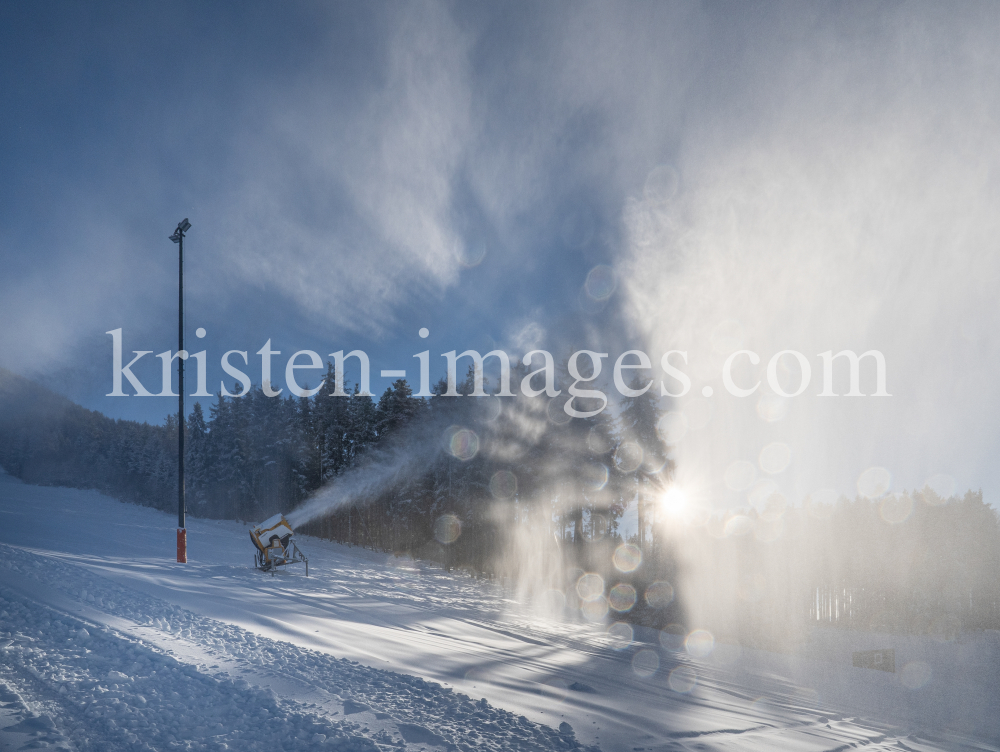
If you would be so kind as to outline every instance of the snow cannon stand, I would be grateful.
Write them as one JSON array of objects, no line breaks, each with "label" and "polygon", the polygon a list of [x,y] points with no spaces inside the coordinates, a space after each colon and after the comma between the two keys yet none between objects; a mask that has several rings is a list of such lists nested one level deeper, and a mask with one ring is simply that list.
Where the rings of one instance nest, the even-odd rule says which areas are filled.
[{"label": "snow cannon stand", "polygon": [[290,525],[281,513],[250,529],[250,536],[256,548],[255,557],[256,568],[273,575],[277,567],[300,562],[306,564],[306,576],[308,576],[308,558],[298,549],[294,539],[294,533]]}]

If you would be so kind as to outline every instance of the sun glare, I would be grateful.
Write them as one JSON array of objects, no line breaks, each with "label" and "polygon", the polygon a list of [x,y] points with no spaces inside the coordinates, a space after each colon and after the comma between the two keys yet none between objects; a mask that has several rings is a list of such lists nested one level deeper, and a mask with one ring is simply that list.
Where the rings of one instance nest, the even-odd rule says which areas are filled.
[{"label": "sun glare", "polygon": [[669,489],[663,496],[661,500],[661,506],[666,514],[672,516],[682,516],[686,511],[688,504],[688,500],[686,494],[681,488],[674,486]]}]

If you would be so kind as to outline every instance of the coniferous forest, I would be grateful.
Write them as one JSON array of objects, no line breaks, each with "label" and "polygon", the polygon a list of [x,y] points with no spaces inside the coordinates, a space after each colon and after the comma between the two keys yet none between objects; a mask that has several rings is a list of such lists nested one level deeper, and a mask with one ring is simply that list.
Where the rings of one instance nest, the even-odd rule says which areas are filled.
[{"label": "coniferous forest", "polygon": [[[197,402],[186,424],[186,490],[189,515],[256,522],[278,513],[312,509],[298,531],[353,545],[419,557],[501,580],[530,598],[561,597],[558,604],[582,607],[585,614],[685,629],[692,608],[720,634],[762,646],[795,638],[807,624],[913,633],[951,634],[963,629],[1000,629],[1000,529],[997,514],[976,491],[944,500],[930,490],[820,504],[806,498],[795,505],[778,496],[742,511],[689,510],[673,514],[661,504],[674,472],[669,450],[656,432],[661,410],[650,392],[589,419],[568,419],[558,398],[414,398],[407,382],[399,379],[377,399],[364,395],[267,398],[258,386],[237,397],[218,396],[207,416]],[[172,416],[159,426],[107,418],[8,371],[0,371],[0,467],[28,483],[96,489],[122,500],[173,511],[177,502],[177,420]],[[467,396],[475,389],[471,369],[458,392]]]}]

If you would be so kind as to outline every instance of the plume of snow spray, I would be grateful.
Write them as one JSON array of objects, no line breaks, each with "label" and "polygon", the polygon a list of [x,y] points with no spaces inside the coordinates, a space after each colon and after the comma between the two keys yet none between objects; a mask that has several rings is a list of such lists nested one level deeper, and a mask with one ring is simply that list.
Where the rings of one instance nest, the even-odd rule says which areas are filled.
[{"label": "plume of snow spray", "polygon": [[302,506],[286,516],[292,527],[297,527],[342,508],[366,503],[388,490],[397,486],[408,476],[426,466],[441,449],[436,441],[414,441],[383,448],[370,449],[359,464],[334,479],[322,488]]},{"label": "plume of snow spray", "polygon": [[[988,383],[1000,366],[1000,350],[983,346],[1000,324],[995,298],[1000,265],[994,249],[1000,221],[994,208],[1000,196],[1000,154],[993,125],[1000,114],[1000,97],[977,83],[996,73],[995,24],[946,23],[949,44],[938,46],[924,34],[930,19],[906,15],[877,32],[890,38],[862,49],[834,25],[799,29],[800,44],[756,52],[746,64],[754,80],[767,81],[767,109],[751,122],[708,126],[688,132],[678,158],[679,180],[669,181],[655,170],[623,212],[629,243],[620,265],[628,304],[651,352],[686,351],[691,390],[675,404],[680,430],[673,439],[678,483],[709,510],[755,507],[758,518],[769,499],[779,499],[774,518],[809,495],[868,495],[867,480],[874,470],[913,489],[941,471],[980,477],[990,469],[991,419],[1000,413],[1000,393]],[[770,562],[789,561],[803,581],[811,577],[812,552],[799,550],[792,525],[776,523],[758,537],[762,581],[727,590],[711,550],[679,531],[671,545],[678,549],[695,619],[718,620],[723,603],[735,618],[747,599],[778,584],[766,574]],[[887,361],[890,398],[823,398],[821,352],[880,350]],[[769,387],[768,360],[788,349],[802,353],[812,363],[812,381],[801,395],[790,399]],[[736,398],[723,387],[723,362],[740,349],[757,353],[759,364],[742,355],[733,379],[742,387],[760,386],[752,397]],[[807,375],[789,354],[775,371],[783,392],[794,394]],[[751,517],[737,515],[713,532],[719,536],[749,535]],[[829,554],[848,567],[848,542]],[[839,374],[834,393],[847,394],[846,374]],[[863,393],[873,394],[874,373],[866,372]]]}]

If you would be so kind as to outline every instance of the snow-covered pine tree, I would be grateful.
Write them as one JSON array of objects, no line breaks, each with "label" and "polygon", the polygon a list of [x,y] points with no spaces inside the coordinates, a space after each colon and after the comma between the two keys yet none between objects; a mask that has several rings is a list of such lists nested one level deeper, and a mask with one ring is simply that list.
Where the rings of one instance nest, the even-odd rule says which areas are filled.
[{"label": "snow-covered pine tree", "polygon": [[200,402],[195,402],[191,414],[186,422],[187,434],[185,446],[185,469],[186,495],[189,503],[197,509],[199,514],[203,515],[207,513],[207,495],[206,491],[208,459],[208,431]]}]

